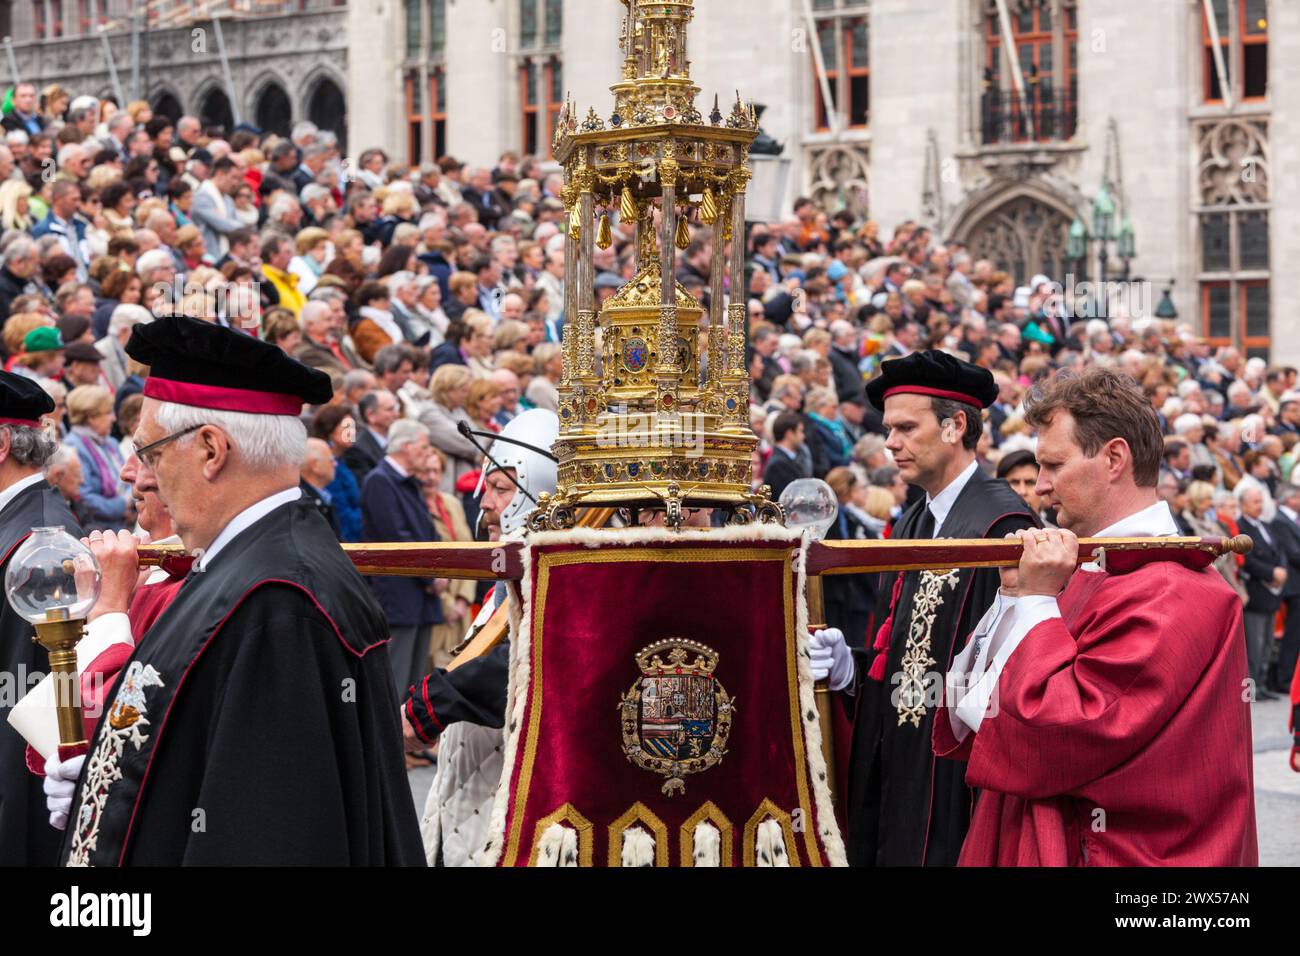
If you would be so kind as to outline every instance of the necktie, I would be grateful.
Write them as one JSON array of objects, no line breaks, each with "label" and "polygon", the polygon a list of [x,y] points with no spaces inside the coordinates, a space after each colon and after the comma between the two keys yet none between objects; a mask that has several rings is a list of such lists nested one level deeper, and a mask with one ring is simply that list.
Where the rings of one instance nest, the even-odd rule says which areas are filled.
[{"label": "necktie", "polygon": [[933,539],[935,532],[935,521],[932,510],[931,510],[927,501],[921,518],[918,522],[914,538],[918,540],[922,540]]}]

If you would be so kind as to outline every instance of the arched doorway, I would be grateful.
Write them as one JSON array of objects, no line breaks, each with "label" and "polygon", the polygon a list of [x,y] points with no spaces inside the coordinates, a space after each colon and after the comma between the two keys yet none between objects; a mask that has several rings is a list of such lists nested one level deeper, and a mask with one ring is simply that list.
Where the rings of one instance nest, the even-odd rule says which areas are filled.
[{"label": "arched doorway", "polygon": [[325,77],[316,83],[307,100],[307,118],[320,129],[333,132],[338,138],[340,151],[346,154],[346,105],[343,92],[332,79]]},{"label": "arched doorway", "polygon": [[1034,274],[1041,273],[1056,281],[1062,281],[1072,262],[1067,256],[1068,232],[1071,222],[1063,212],[1032,197],[1023,195],[1010,200],[984,216],[967,233],[967,240],[972,258],[990,260],[996,269],[1011,274],[1018,286],[1026,284]]},{"label": "arched doorway", "polygon": [[220,128],[222,137],[228,136],[234,125],[233,111],[229,99],[223,89],[214,86],[202,99],[199,111],[199,119],[204,130]]},{"label": "arched doorway", "polygon": [[264,87],[257,98],[255,110],[255,123],[264,131],[287,137],[290,133],[293,118],[291,101],[282,86],[273,82]]},{"label": "arched doorway", "polygon": [[165,91],[154,96],[152,103],[152,110],[155,115],[167,117],[174,124],[183,114],[182,106],[178,98],[172,93]]}]

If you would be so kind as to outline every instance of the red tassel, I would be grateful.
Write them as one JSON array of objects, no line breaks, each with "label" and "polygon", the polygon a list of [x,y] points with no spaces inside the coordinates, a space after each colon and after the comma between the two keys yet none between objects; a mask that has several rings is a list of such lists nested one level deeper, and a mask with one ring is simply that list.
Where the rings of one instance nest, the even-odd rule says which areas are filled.
[{"label": "red tassel", "polygon": [[873,649],[877,651],[887,651],[890,643],[890,638],[894,619],[891,607],[891,612],[877,632],[873,645]]},{"label": "red tassel", "polygon": [[884,681],[894,619],[894,612],[900,597],[903,583],[903,575],[900,571],[894,583],[892,591],[889,614],[877,633],[874,643],[873,648],[877,653],[868,671],[868,678],[877,681]]},{"label": "red tassel", "polygon": [[887,659],[888,654],[886,650],[875,657],[868,671],[868,675],[869,679],[879,682],[884,682]]}]

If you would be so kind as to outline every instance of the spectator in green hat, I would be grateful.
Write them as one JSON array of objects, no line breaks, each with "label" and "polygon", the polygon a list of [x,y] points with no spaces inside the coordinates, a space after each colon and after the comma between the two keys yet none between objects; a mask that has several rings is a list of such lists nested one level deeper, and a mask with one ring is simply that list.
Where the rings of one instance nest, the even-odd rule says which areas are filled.
[{"label": "spectator in green hat", "polygon": [[59,330],[53,326],[42,326],[29,331],[23,341],[23,351],[15,360],[12,372],[36,380],[43,378],[57,378],[63,369],[65,361],[64,344]]}]

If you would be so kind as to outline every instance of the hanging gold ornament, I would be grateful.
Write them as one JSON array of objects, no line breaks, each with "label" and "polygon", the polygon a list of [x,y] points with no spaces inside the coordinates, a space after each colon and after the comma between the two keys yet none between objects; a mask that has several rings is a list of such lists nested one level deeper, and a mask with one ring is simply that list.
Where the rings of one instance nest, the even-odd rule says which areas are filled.
[{"label": "hanging gold ornament", "polygon": [[711,188],[706,188],[704,192],[700,208],[700,214],[701,222],[706,225],[713,225],[717,220],[719,211],[716,197]]},{"label": "hanging gold ornament", "polygon": [[575,205],[571,214],[569,228],[569,236],[575,242],[581,239],[582,226],[579,207]]},{"label": "hanging gold ornament", "polygon": [[630,187],[625,186],[622,192],[620,202],[620,221],[626,223],[631,223],[636,221],[637,217],[637,207],[635,197]]},{"label": "hanging gold ornament", "polygon": [[603,250],[609,248],[612,243],[612,230],[610,220],[608,214],[605,214],[600,217],[596,239],[596,245]]},{"label": "hanging gold ornament", "polygon": [[684,250],[689,246],[691,240],[687,218],[684,214],[678,216],[675,240],[675,243],[678,248]]}]

